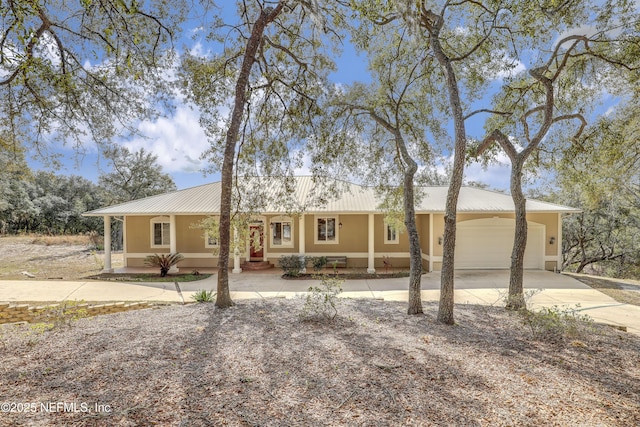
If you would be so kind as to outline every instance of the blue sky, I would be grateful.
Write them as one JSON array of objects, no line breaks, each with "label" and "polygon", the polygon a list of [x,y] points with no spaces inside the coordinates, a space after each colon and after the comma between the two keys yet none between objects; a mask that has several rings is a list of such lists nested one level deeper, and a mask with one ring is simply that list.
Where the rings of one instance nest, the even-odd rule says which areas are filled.
[{"label": "blue sky", "polygon": [[[171,175],[179,189],[195,186],[219,180],[219,174],[205,175],[202,171],[205,164],[200,160],[200,156],[208,147],[207,139],[198,122],[198,112],[187,105],[179,103],[171,116],[163,117],[151,122],[142,122],[138,128],[145,137],[117,141],[133,151],[143,148],[158,155],[158,161],[165,172]],[[99,158],[95,147],[88,146],[85,153],[79,157],[72,147],[53,147],[53,151],[60,155],[62,166],[56,173],[71,175],[79,175],[96,182],[101,170],[108,170],[108,163],[103,159]],[[338,61],[339,69],[331,77],[334,82],[347,84],[356,81],[368,80],[366,66],[366,58],[355,53],[351,46],[346,46],[343,55]],[[509,175],[508,159],[503,158],[504,165],[494,165],[485,170],[477,165],[471,165],[466,172],[466,179],[486,183],[497,189],[508,189]],[[28,162],[33,169],[49,169],[47,165],[32,157]],[[303,168],[299,174],[309,174],[308,169]]]},{"label": "blue sky", "polygon": [[[144,122],[139,125],[139,130],[146,137],[116,141],[134,151],[143,148],[158,155],[158,160],[165,172],[170,174],[180,189],[218,180],[219,174],[205,176],[202,171],[205,164],[200,160],[200,156],[208,147],[207,139],[198,122],[198,112],[187,105],[178,102],[175,112],[169,117],[163,117],[151,122]],[[98,158],[96,149],[89,146],[85,155],[79,158],[72,148],[63,147],[53,148],[61,155],[63,167],[57,172],[64,174],[77,174],[96,182],[100,171],[109,167],[105,161]],[[350,45],[346,44],[341,58],[338,59],[338,71],[331,76],[333,82],[347,84],[356,81],[369,81],[366,68],[368,63],[365,57],[357,54]],[[466,167],[465,180],[482,182],[495,189],[508,190],[510,166],[507,157],[501,154],[497,163],[485,170],[476,164]],[[199,45],[201,49],[209,47],[202,39],[192,40],[185,37],[184,43],[188,43],[192,49]],[[35,169],[47,168],[36,160],[30,159],[30,166]],[[470,125],[468,129],[469,135],[479,134],[481,130],[475,125]],[[298,172],[305,175],[309,171],[304,168]]]}]

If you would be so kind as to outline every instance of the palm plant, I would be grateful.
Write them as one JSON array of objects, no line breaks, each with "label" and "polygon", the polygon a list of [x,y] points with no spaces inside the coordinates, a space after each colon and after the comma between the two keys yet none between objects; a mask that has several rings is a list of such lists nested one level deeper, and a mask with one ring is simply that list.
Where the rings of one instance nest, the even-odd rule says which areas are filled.
[{"label": "palm plant", "polygon": [[179,253],[175,253],[173,254],[158,254],[150,255],[145,258],[145,265],[156,267],[160,267],[160,273],[161,277],[165,277],[172,266],[176,265],[180,261],[185,257]]}]

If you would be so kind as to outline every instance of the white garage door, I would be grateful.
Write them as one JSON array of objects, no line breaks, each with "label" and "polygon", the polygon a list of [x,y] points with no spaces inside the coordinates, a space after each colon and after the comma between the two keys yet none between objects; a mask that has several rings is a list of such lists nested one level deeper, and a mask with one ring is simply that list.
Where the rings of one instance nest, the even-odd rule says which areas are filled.
[{"label": "white garage door", "polygon": [[[458,222],[457,227],[455,262],[455,268],[462,269],[502,269],[510,267],[511,258],[515,229],[515,220],[503,218],[490,218]],[[529,222],[527,244],[525,252],[524,269],[543,269],[544,231],[544,225]]]}]

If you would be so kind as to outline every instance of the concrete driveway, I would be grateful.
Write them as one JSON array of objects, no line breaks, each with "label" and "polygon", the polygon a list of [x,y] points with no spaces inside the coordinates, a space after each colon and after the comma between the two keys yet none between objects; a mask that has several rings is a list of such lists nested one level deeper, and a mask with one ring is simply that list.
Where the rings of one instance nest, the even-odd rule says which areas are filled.
[{"label": "concrete driveway", "polygon": [[[112,281],[51,281],[14,280],[0,282],[0,302],[29,302],[74,300],[97,301],[157,301],[180,302],[174,283],[132,283]],[[640,307],[616,302],[611,298],[569,276],[538,270],[526,270],[524,277],[525,292],[533,293],[528,303],[531,308],[558,306],[574,307],[579,304],[579,310],[592,317],[595,321],[627,327],[628,331],[640,335]],[[272,271],[256,273],[248,272],[230,276],[230,286],[233,300],[275,297],[291,298],[306,292],[308,288],[320,284],[315,280],[285,280],[280,277],[281,272]],[[462,270],[456,272],[454,297],[457,304],[502,305],[508,286],[509,272],[505,270]],[[360,298],[372,298],[397,301],[406,301],[408,297],[408,278],[396,278],[392,279],[348,280],[343,284],[343,297]],[[439,297],[440,272],[432,272],[422,276],[422,300],[427,301],[437,301]],[[201,289],[216,290],[216,275],[200,281],[180,283],[185,301],[190,301],[194,292]]]}]

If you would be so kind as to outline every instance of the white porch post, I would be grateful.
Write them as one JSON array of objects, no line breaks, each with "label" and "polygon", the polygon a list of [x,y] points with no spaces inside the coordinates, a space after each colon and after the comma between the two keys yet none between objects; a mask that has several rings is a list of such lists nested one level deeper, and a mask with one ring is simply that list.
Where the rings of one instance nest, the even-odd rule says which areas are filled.
[{"label": "white porch post", "polygon": [[105,273],[113,273],[111,254],[111,217],[105,214],[104,219],[104,266],[102,272]]},{"label": "white porch post", "polygon": [[263,224],[262,229],[262,242],[263,257],[263,261],[266,262],[268,261],[268,255],[267,251],[268,245],[268,240],[270,237],[271,230],[268,223],[267,218],[265,217],[263,222],[261,223]]},{"label": "white porch post", "polygon": [[562,237],[563,239],[562,230],[562,213],[558,213],[558,226],[556,242],[557,259],[556,264],[556,270],[561,271],[563,266],[562,251]]},{"label": "white porch post", "polygon": [[232,273],[237,274],[241,273],[242,272],[242,268],[240,266],[240,252],[238,248],[238,232],[237,227],[234,226],[233,232],[234,252],[234,260]]},{"label": "white porch post", "polygon": [[[299,252],[300,256],[305,256],[306,249],[305,230],[305,217],[302,213],[299,217],[298,231],[299,245]],[[304,273],[306,273],[306,264],[302,271]]]},{"label": "white porch post", "polygon": [[[177,253],[177,243],[176,238],[177,234],[176,227],[176,219],[175,215],[170,215],[170,253],[174,254]],[[172,273],[177,273],[179,270],[176,264],[168,270]]]},{"label": "white porch post", "polygon": [[376,272],[375,267],[375,257],[374,224],[374,213],[369,213],[368,216],[368,265],[367,272],[372,274]]},{"label": "white porch post", "polygon": [[431,272],[433,271],[434,245],[433,226],[433,213],[430,213],[429,216],[429,252],[428,271]]}]

